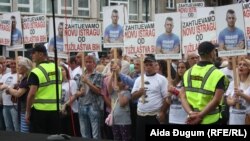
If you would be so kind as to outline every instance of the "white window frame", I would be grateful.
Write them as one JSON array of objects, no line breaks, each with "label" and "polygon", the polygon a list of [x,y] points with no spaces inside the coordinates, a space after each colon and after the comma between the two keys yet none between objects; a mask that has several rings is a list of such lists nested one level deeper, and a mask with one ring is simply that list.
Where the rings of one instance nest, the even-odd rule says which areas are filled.
[{"label": "white window frame", "polygon": [[[17,4],[17,7],[30,8],[30,12],[22,12],[20,13],[30,14],[34,14],[34,10],[33,3],[37,0],[30,0],[29,3],[30,4]],[[62,6],[62,0],[57,0],[58,4],[59,5],[54,5],[57,6],[57,11],[54,12],[58,13],[55,15],[60,15],[62,16],[66,14],[61,12],[63,11],[61,10],[65,10],[65,6]],[[44,13],[35,13],[38,14],[43,14],[50,15],[53,13],[48,13],[47,10],[47,2],[51,1],[49,0],[45,0],[44,3],[45,1]],[[73,0],[71,0],[72,5],[70,6],[72,7],[67,6],[66,9],[67,10],[71,10],[71,14],[66,13],[68,14],[66,15],[73,16]]]},{"label": "white window frame", "polygon": [[111,3],[117,3],[117,5],[126,4],[127,4],[128,7],[129,1],[130,0],[124,1],[117,1],[109,0],[109,7]]},{"label": "white window frame", "polygon": [[[12,10],[12,0],[10,0],[10,3],[8,3],[0,2],[1,7],[2,6],[6,6],[10,7],[10,11],[9,12],[13,11]],[[7,12],[3,12],[1,11],[0,13],[5,13]]]},{"label": "white window frame", "polygon": [[[176,0],[167,0],[166,7],[166,9],[175,9],[176,2],[174,1]],[[171,3],[173,3],[172,5],[171,7]]]},{"label": "white window frame", "polygon": [[[62,6],[62,0],[58,0],[58,11],[59,9],[58,14],[61,15],[65,15],[65,13],[62,13],[62,10],[65,10],[65,6]],[[66,12],[67,10],[71,10],[71,14],[67,14],[69,13],[66,14],[72,16],[73,14],[73,3],[74,5],[73,0],[71,0],[71,7],[67,6],[66,8]]]},{"label": "white window frame", "polygon": [[[102,5],[105,6],[111,6],[111,3],[116,3],[118,5],[122,5],[123,4],[127,5],[128,15],[129,13],[128,17],[130,21],[129,15],[130,16],[135,16],[137,21],[138,19],[138,12],[136,13],[130,13],[129,10],[129,1],[131,0],[121,1],[108,0],[108,5]],[[100,17],[104,16],[103,15],[103,11],[100,11]],[[137,0],[135,1],[139,2]]]},{"label": "white window frame", "polygon": [[[138,9],[138,2],[139,2],[138,0],[134,0],[137,1],[137,5],[136,6],[137,7],[137,13],[130,13],[130,9],[128,7],[129,19],[130,19],[130,16],[133,16],[137,18],[135,20],[138,20],[138,11],[139,9]],[[128,1],[128,5],[129,5],[130,0]],[[134,20],[134,19],[133,20]]]},{"label": "white window frame", "polygon": [[[126,1],[128,2],[124,1],[115,1],[109,0],[108,2],[108,6],[111,6],[111,3],[116,3],[118,5],[126,4],[128,9],[129,9],[129,0]],[[100,11],[100,17],[103,17],[103,11]]]},{"label": "white window frame", "polygon": [[79,6],[77,3],[78,7],[77,13],[78,11],[79,13],[79,10],[85,11],[89,11],[89,15],[87,16],[79,15],[78,13],[76,14],[80,17],[90,17],[90,2],[92,1],[88,0],[88,8],[80,7]]},{"label": "white window frame", "polygon": [[27,14],[33,13],[33,0],[29,0],[29,4],[19,4],[17,1],[17,8],[29,8],[29,12],[25,12],[19,11],[22,13],[29,13]]}]

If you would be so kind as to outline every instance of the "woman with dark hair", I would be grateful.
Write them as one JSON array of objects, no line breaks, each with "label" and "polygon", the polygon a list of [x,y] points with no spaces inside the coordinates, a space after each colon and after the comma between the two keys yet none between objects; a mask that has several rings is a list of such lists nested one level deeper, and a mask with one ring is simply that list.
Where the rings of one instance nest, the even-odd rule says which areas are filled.
[{"label": "woman with dark hair", "polygon": [[157,68],[157,73],[162,75],[166,77],[166,79],[168,75],[167,72],[167,62],[164,60],[157,60],[157,64],[156,62],[157,65],[156,70]]},{"label": "woman with dark hair", "polygon": [[[167,78],[168,77],[167,70],[167,62],[164,60],[157,60],[157,67],[156,68],[158,73],[166,77]],[[174,79],[176,74],[175,75],[175,71],[172,65],[171,66],[171,78]]]},{"label": "woman with dark hair", "polygon": [[179,62],[177,66],[177,71],[175,79],[171,82],[170,81],[168,90],[169,92],[169,96],[168,103],[170,104],[169,115],[169,123],[172,124],[185,124],[186,119],[187,115],[187,114],[182,106],[179,96],[179,92],[182,86],[182,82],[183,76],[185,72],[188,68],[188,67],[187,63],[183,62]]},{"label": "woman with dark hair", "polygon": [[181,81],[182,83],[182,79],[184,74],[187,69],[189,69],[189,67],[187,63],[182,61],[178,63],[177,66],[177,72],[175,78],[172,82],[173,86],[177,86]]},{"label": "woman with dark hair", "polygon": [[[80,134],[80,130],[78,116],[78,103],[75,99],[77,98],[73,98],[76,96],[77,90],[77,85],[75,81],[70,79],[70,75],[68,69],[65,65],[61,65],[62,69],[62,75],[63,79],[62,86],[62,92],[61,101],[62,107],[61,111],[62,119],[62,132],[65,134],[69,134],[73,136],[81,135]],[[72,124],[73,123],[75,124]]]}]

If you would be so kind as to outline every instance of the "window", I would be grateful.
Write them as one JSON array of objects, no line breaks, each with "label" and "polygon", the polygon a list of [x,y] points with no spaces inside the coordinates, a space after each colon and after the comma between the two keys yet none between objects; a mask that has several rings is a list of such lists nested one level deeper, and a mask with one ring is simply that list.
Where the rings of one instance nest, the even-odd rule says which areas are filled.
[{"label": "window", "polygon": [[28,13],[30,13],[30,1],[28,0],[18,0],[18,11]]},{"label": "window", "polygon": [[[51,14],[52,14],[52,4],[51,0],[46,0],[46,4],[47,2],[46,7],[47,8],[46,13]],[[54,0],[54,8],[55,14],[58,14],[58,0]]]},{"label": "window", "polygon": [[[90,14],[90,0],[78,0],[78,15],[81,16],[89,16]],[[100,0],[102,1],[104,0]]]},{"label": "window", "polygon": [[123,5],[125,5],[125,7],[127,7],[129,14],[129,20],[138,20],[138,0],[100,0],[100,18],[104,17],[103,16],[103,11],[102,7],[107,6]]},{"label": "window", "polygon": [[100,18],[103,18],[103,8],[104,6],[108,6],[109,4],[109,0],[100,0]]},{"label": "window", "polygon": [[129,0],[129,19],[132,20],[138,20],[138,1],[136,0]]},{"label": "window", "polygon": [[150,12],[150,5],[149,0],[143,0],[142,3],[142,11],[143,15],[142,13],[143,19],[144,20],[146,21],[146,1],[148,1],[148,11],[147,9],[148,13],[148,20],[150,16],[149,10]]},{"label": "window", "polygon": [[[61,14],[65,14],[65,13],[69,15],[73,15],[73,9],[72,11],[73,7],[73,0],[65,0],[61,0]],[[66,1],[66,5],[65,6],[65,1]]]},{"label": "window", "polygon": [[38,1],[37,1],[33,3],[33,7],[34,11],[32,12],[37,13],[45,13],[45,5],[46,1],[42,0]]},{"label": "window", "polygon": [[0,3],[0,12],[11,12],[11,6],[12,0],[1,0]]},{"label": "window", "polygon": [[[19,11],[23,13],[34,13],[45,14],[46,12],[48,13],[52,13],[52,5],[51,0],[18,0],[18,5],[17,3],[18,8],[18,12]],[[58,5],[58,1],[56,0],[54,2],[55,7],[55,11],[56,15],[58,12],[57,12],[58,10],[57,9]]]},{"label": "window", "polygon": [[[17,3],[18,8],[18,12],[19,11],[23,13],[31,13],[48,14],[52,14],[52,4],[51,0],[18,0],[18,5]],[[73,0],[54,0],[54,6],[55,14],[62,15],[66,14],[65,13],[65,12],[69,15],[73,15]],[[0,4],[1,6],[1,2]],[[65,6],[66,4],[66,8]]]},{"label": "window", "polygon": [[166,9],[175,9],[175,0],[167,0],[166,7]]}]

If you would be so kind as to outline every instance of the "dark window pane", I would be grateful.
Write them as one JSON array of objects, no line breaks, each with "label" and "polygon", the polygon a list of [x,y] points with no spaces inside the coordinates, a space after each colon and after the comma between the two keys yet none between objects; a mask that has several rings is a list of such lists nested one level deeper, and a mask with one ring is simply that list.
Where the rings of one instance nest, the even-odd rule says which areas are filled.
[{"label": "dark window pane", "polygon": [[81,16],[89,16],[89,11],[83,10],[78,10],[78,15]]},{"label": "dark window pane", "polygon": [[18,11],[23,12],[29,12],[31,10],[29,8],[19,7],[18,6]]},{"label": "dark window pane", "polygon": [[[72,14],[72,10],[66,10],[68,15],[69,13],[71,15]],[[61,13],[64,14],[65,14],[65,10],[62,10]]]},{"label": "dark window pane", "polygon": [[10,0],[1,0],[0,2],[3,3],[10,3]]},{"label": "dark window pane", "polygon": [[[72,0],[66,0],[66,6],[68,7],[72,7]],[[65,6],[65,0],[61,0],[62,6]]]},{"label": "dark window pane", "polygon": [[[52,5],[51,0],[47,0],[47,13],[52,13]],[[58,13],[58,1],[56,0],[54,0],[54,7],[55,5],[54,9],[56,14]]]},{"label": "dark window pane", "polygon": [[29,4],[29,0],[18,0],[18,4]]},{"label": "dark window pane", "polygon": [[90,8],[88,7],[89,5],[89,0],[78,0],[78,6],[82,8]]},{"label": "dark window pane", "polygon": [[33,2],[34,13],[45,13],[45,1],[43,0],[41,1]]},{"label": "dark window pane", "polygon": [[11,11],[11,7],[9,6],[4,6],[0,5],[0,12],[10,12]]}]

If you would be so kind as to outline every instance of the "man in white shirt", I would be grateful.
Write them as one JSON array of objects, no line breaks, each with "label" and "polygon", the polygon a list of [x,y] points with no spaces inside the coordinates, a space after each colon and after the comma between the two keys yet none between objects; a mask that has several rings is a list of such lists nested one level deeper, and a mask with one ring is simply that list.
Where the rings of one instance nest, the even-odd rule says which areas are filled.
[{"label": "man in white shirt", "polygon": [[[154,57],[153,56],[149,56],[145,58],[144,63],[145,67],[144,82],[144,88],[141,87],[141,77],[138,77],[135,82],[131,94],[132,92],[132,100],[140,99],[138,100],[137,111],[137,118],[136,123],[137,121],[136,130],[136,140],[145,140],[145,125],[150,124],[158,124],[163,123],[165,122],[165,118],[167,107],[168,109],[168,104],[166,103],[167,93],[167,87],[168,83],[167,79],[163,76],[157,73],[155,68],[156,66],[156,61]],[[144,103],[143,100],[143,95],[144,97]]]}]

